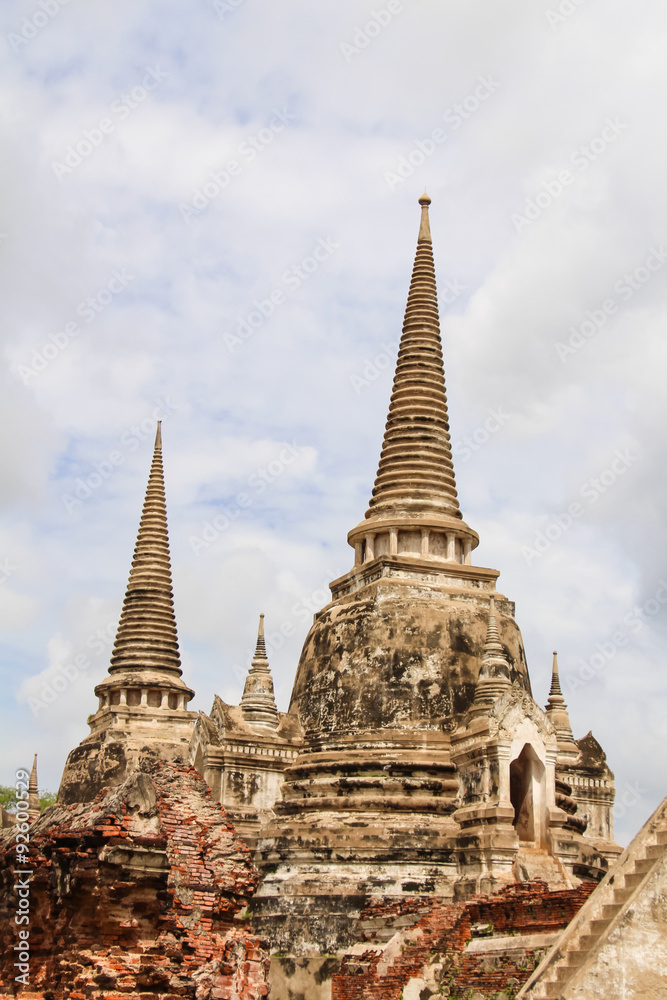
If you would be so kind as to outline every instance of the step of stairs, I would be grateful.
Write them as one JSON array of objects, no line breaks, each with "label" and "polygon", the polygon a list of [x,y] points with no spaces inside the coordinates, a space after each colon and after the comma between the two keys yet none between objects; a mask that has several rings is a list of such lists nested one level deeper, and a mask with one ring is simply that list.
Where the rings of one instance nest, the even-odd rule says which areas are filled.
[{"label": "step of stairs", "polygon": [[635,862],[634,871],[642,875],[646,874],[653,867],[654,863],[654,859],[648,858],[639,859]]},{"label": "step of stairs", "polygon": [[582,916],[562,939],[555,955],[547,956],[543,965],[536,974],[536,980],[527,993],[531,1000],[561,1000],[565,992],[588,960],[591,952],[597,953],[612,923],[617,920],[635,893],[665,854],[667,846],[667,800],[665,800],[627,851],[619,859],[617,872],[613,870],[584,905]]},{"label": "step of stairs", "polygon": [[621,906],[630,898],[634,891],[632,887],[620,887],[614,890],[613,898],[615,903]]}]

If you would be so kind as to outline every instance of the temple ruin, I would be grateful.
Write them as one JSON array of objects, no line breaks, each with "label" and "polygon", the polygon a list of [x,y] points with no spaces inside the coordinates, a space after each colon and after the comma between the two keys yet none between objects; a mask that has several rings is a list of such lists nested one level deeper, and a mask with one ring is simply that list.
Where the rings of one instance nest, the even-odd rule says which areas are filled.
[{"label": "temple ruin", "polygon": [[[602,749],[591,733],[575,740],[553,655],[552,683],[543,704],[535,699],[513,602],[498,589],[499,571],[473,562],[479,538],[460,511],[452,460],[428,196],[423,194],[416,252],[379,467],[366,515],[347,535],[354,554],[351,570],[331,583],[331,601],[315,614],[297,669],[288,713],[276,706],[261,614],[255,651],[239,706],[216,699],[209,713],[189,709],[194,693],[182,680],[172,591],[160,428],[157,437],[135,552],[108,676],[95,689],[99,708],[88,720],[91,732],[68,756],[56,806],[33,818],[34,886],[43,928],[35,942],[35,997],[186,997],[248,1000],[270,994],[272,1000],[463,996],[590,997],[604,980],[605,954],[623,954],[624,933],[642,953],[641,927],[627,915],[633,901],[652,913],[664,894],[664,804],[639,842],[622,855],[613,835],[614,779]],[[651,932],[666,947],[658,918],[647,919]],[[0,984],[7,991],[13,978],[5,963]],[[633,991],[631,970],[622,987]]]}]

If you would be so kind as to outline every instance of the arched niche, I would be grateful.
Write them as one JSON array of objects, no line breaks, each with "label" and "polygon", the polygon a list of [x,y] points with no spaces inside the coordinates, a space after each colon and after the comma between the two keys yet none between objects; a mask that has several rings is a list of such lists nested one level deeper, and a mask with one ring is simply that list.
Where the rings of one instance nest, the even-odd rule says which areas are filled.
[{"label": "arched niche", "polygon": [[514,810],[514,825],[520,842],[543,847],[546,841],[546,793],[545,768],[531,744],[526,743],[518,756],[510,764],[510,800]]}]

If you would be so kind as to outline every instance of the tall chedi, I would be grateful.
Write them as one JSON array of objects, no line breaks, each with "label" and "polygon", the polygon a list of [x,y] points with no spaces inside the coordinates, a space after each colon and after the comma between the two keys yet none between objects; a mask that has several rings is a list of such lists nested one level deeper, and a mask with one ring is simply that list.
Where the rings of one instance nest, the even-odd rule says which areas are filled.
[{"label": "tall chedi", "polygon": [[[331,585],[333,604],[319,615],[304,648],[292,697],[292,707],[307,730],[332,733],[400,727],[428,731],[453,729],[473,701],[486,634],[490,600],[495,596],[499,631],[508,656],[511,681],[519,680],[530,690],[521,637],[512,617],[513,607],[494,590],[499,571],[471,566],[471,556],[479,537],[464,521],[459,508],[452,460],[433,255],[428,215],[429,197],[420,198],[422,216],[388,416],[377,476],[365,519],[348,533],[348,541],[355,551],[354,569]],[[326,663],[337,666],[335,679],[321,667]]]},{"label": "tall chedi", "polygon": [[142,750],[148,748],[166,760],[186,759],[196,713],[188,711],[187,706],[194,693],[182,679],[173,597],[163,468],[161,427],[158,423],[152,463],[130,575],[107,677],[95,687],[99,710],[87,719],[91,732],[68,757],[59,792],[60,802],[81,802],[93,797],[102,786],[119,784],[133,769]]},{"label": "tall chedi", "polygon": [[[416,254],[378,472],[366,516],[347,536],[355,553],[354,568],[331,584],[332,601],[318,613],[304,644],[289,711],[297,715],[304,730],[305,744],[295,764],[287,768],[277,819],[261,843],[261,861],[269,873],[253,905],[263,932],[273,934],[277,947],[289,950],[289,940],[274,936],[282,918],[304,950],[337,948],[351,928],[352,900],[373,893],[435,892],[452,898],[458,873],[454,848],[460,781],[451,756],[451,735],[464,724],[473,705],[493,607],[493,656],[503,663],[504,681],[531,696],[522,640],[511,603],[495,589],[499,571],[471,565],[479,537],[463,520],[458,502],[452,458],[429,215],[430,198],[423,196]],[[307,898],[319,915],[294,930],[295,912],[308,913]],[[292,916],[286,917],[290,894],[295,897]]]}]

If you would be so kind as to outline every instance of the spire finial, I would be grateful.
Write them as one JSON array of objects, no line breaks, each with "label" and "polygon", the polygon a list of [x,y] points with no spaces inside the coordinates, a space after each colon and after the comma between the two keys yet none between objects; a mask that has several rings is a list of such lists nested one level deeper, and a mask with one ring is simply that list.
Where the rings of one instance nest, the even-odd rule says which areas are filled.
[{"label": "spire finial", "polygon": [[422,208],[420,227],[418,238],[418,243],[423,242],[432,243],[430,228],[430,224],[428,211],[428,207],[431,203],[431,199],[425,191],[419,199],[419,203]]},{"label": "spire finial", "polygon": [[490,599],[487,631],[471,714],[473,717],[478,715],[487,714],[491,708],[511,684],[511,665],[501,641],[496,614],[495,601],[493,597]]},{"label": "spire finial", "polygon": [[562,696],[562,692],[559,679],[559,672],[557,656],[557,651],[553,652],[552,674],[552,678],[550,692],[550,698],[555,695],[559,695]]},{"label": "spire finial", "polygon": [[571,758],[579,753],[574,740],[568,711],[562,692],[560,684],[557,651],[553,651],[551,687],[546,708],[546,713],[556,732],[560,755],[565,754],[566,758]]},{"label": "spire finial", "polygon": [[39,800],[37,773],[37,755],[35,752],[29,781],[28,796],[29,807],[28,805],[28,814],[31,819],[35,819],[39,817],[41,812]]},{"label": "spire finial", "polygon": [[264,661],[268,664],[264,633],[264,613],[260,613],[259,620],[257,640],[253,665],[258,658]]},{"label": "spire finial", "polygon": [[243,695],[240,705],[244,719],[254,727],[273,730],[278,729],[279,719],[274,693],[273,683],[266,651],[264,632],[264,614],[260,613],[256,647],[250,670],[246,679]]},{"label": "spire finial", "polygon": [[485,644],[484,648],[483,659],[487,659],[492,656],[497,656],[506,657],[501,643],[497,625],[495,602],[493,596],[490,600],[489,614]]}]

